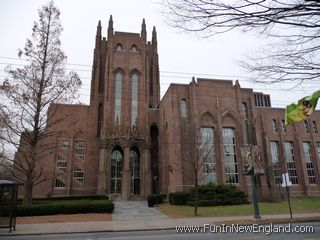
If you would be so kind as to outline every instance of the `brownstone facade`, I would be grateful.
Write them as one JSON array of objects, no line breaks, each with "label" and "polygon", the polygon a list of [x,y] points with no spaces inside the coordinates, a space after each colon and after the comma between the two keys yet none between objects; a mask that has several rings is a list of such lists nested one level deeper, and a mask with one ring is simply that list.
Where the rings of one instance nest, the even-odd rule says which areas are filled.
[{"label": "brownstone facade", "polygon": [[91,86],[90,105],[69,105],[63,104],[53,105],[51,109],[57,117],[71,115],[66,120],[54,125],[54,130],[60,133],[50,139],[57,147],[54,153],[45,159],[45,165],[56,177],[34,188],[35,196],[43,197],[48,195],[59,196],[106,194],[123,199],[145,198],[148,194],[158,192],[167,193],[186,189],[193,185],[192,179],[174,166],[183,166],[188,164],[188,155],[192,150],[186,143],[188,139],[197,137],[195,130],[212,135],[211,148],[208,152],[210,157],[200,174],[201,183],[211,182],[233,184],[240,187],[250,195],[251,184],[250,177],[244,175],[240,147],[248,142],[260,146],[264,172],[258,179],[259,195],[260,199],[269,199],[279,193],[282,172],[288,172],[293,185],[291,189],[294,195],[318,195],[320,191],[320,135],[318,128],[320,113],[316,112],[308,119],[288,127],[283,126],[284,109],[271,108],[270,96],[255,92],[251,89],[241,88],[239,82],[208,79],[194,79],[188,84],[171,84],[160,102],[160,86],[156,30],[153,28],[151,41],[147,41],[146,23],[143,19],[140,33],[114,32],[112,16],[109,21],[107,39],[101,36],[101,23],[98,23],[93,62]]}]

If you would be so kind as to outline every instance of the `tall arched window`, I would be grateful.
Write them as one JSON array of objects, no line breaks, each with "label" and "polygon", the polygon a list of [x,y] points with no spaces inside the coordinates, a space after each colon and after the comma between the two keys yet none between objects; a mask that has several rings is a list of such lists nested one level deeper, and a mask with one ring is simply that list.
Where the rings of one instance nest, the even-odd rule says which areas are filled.
[{"label": "tall arched window", "polygon": [[216,183],[217,182],[216,173],[216,164],[214,148],[214,133],[213,128],[209,127],[202,127],[201,130],[201,149],[203,161],[204,173],[204,184],[212,183]]},{"label": "tall arched window", "polygon": [[232,128],[223,128],[222,130],[223,144],[224,152],[225,172],[226,183],[237,183],[239,182],[238,169],[237,162],[236,145],[236,141],[235,130]]},{"label": "tall arched window", "polygon": [[122,74],[119,72],[117,72],[115,78],[116,78],[115,81],[115,121],[120,121],[121,117],[121,99],[122,81]]},{"label": "tall arched window", "polygon": [[280,184],[281,186],[281,169],[279,151],[279,143],[275,141],[270,141],[271,159],[272,163],[273,175],[274,183],[279,186]]},{"label": "tall arched window", "polygon": [[131,122],[131,126],[134,126],[136,122],[138,113],[138,75],[135,73],[134,73],[131,78],[131,84],[132,82],[131,89]]},{"label": "tall arched window", "polygon": [[248,119],[248,110],[247,103],[246,102],[242,102],[243,114],[245,119]]},{"label": "tall arched window", "polygon": [[183,98],[180,102],[180,105],[181,117],[186,118],[187,116],[187,101],[184,99]]}]

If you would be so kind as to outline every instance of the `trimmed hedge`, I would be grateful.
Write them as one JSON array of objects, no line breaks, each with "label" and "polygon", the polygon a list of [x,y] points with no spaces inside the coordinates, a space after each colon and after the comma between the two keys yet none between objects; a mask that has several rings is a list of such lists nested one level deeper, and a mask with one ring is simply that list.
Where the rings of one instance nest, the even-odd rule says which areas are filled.
[{"label": "trimmed hedge", "polygon": [[[198,187],[199,199],[199,206],[208,206],[225,205],[244,204],[248,203],[248,200],[246,194],[235,186],[234,185],[212,184],[205,185],[201,185]],[[188,192],[178,192],[169,194],[169,200],[170,204],[175,205],[194,205],[194,194],[195,188],[193,188]]]},{"label": "trimmed hedge", "polygon": [[191,194],[188,192],[172,192],[174,193],[169,193],[169,203],[173,205],[186,205],[190,198],[191,198]]},{"label": "trimmed hedge", "polygon": [[[88,195],[86,196],[63,196],[44,198],[34,198],[32,202],[34,204],[38,204],[49,203],[57,201],[62,201],[67,200],[65,201],[74,200],[108,200],[109,198],[108,196],[104,195]],[[21,205],[23,201],[23,199],[18,199],[18,201],[17,203]]]},{"label": "trimmed hedge", "polygon": [[87,195],[85,196],[69,196],[59,197],[61,196],[57,197],[52,197],[44,199],[35,199],[36,201],[47,200],[85,200],[83,199],[88,200],[94,200],[109,199],[109,197],[105,195]]},{"label": "trimmed hedge", "polygon": [[66,214],[89,213],[112,213],[114,209],[114,205],[111,200],[66,200],[62,201],[56,201],[36,203],[29,205],[17,205],[17,216],[34,216],[45,215]]}]

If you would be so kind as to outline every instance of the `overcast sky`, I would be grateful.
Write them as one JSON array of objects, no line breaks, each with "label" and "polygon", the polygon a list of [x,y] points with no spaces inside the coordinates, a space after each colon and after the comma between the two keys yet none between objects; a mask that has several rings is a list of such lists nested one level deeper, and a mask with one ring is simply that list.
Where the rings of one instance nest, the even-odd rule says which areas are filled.
[{"label": "overcast sky", "polygon": [[[318,90],[308,84],[290,91],[284,89],[290,88],[290,84],[274,85],[262,85],[254,84],[250,79],[250,73],[246,72],[238,66],[237,61],[244,59],[246,55],[254,54],[255,50],[261,48],[264,42],[259,36],[233,32],[226,35],[213,37],[208,40],[192,34],[183,33],[166,25],[165,20],[161,12],[161,6],[154,0],[53,0],[61,12],[60,20],[64,29],[62,33],[62,48],[68,57],[67,69],[76,69],[83,82],[80,101],[87,104],[89,103],[91,68],[93,57],[93,50],[95,41],[96,27],[100,19],[102,23],[102,34],[106,37],[109,17],[112,13],[114,24],[114,31],[120,31],[140,33],[142,20],[145,17],[147,28],[147,39],[151,40],[152,27],[155,26],[157,31],[160,74],[161,96],[163,95],[171,83],[189,83],[192,76],[219,79],[239,80],[242,87],[249,87],[255,90],[270,94],[273,107],[283,107],[307,95],[311,95],[313,91]],[[39,0],[0,0],[0,83],[7,76],[3,69],[9,64],[25,64],[26,62],[17,59],[17,50],[24,47],[25,41],[31,35],[33,22],[38,20],[37,9],[49,1]]]}]

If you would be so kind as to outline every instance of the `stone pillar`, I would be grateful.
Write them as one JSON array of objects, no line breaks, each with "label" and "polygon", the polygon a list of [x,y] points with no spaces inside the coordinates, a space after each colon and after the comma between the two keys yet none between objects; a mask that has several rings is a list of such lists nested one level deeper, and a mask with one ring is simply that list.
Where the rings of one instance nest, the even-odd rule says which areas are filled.
[{"label": "stone pillar", "polygon": [[125,146],[124,151],[124,157],[122,179],[122,199],[124,200],[128,200],[130,196],[130,174],[129,157],[129,146]]},{"label": "stone pillar", "polygon": [[150,149],[146,148],[143,151],[143,157],[142,155],[143,165],[143,170],[141,176],[141,196],[144,196],[142,197],[147,198],[148,195],[151,194],[152,179],[151,168],[151,162],[150,153]]},{"label": "stone pillar", "polygon": [[[70,150],[68,156],[69,162],[68,160],[67,175],[67,184],[66,194],[67,196],[71,196],[72,187],[73,179],[73,164],[74,160],[73,159],[74,154],[73,149],[75,148],[72,148],[71,152]],[[52,188],[51,192],[55,191],[54,190],[54,188]]]},{"label": "stone pillar", "polygon": [[111,171],[111,159],[112,149],[108,148],[107,148],[105,152],[105,163],[106,179],[105,184],[106,182],[106,193],[109,194],[110,194],[110,187]]},{"label": "stone pillar", "polygon": [[100,194],[105,194],[106,192],[106,158],[106,154],[107,150],[105,148],[101,148],[100,151],[99,165],[98,176],[98,180],[97,193]]},{"label": "stone pillar", "polygon": [[222,119],[219,117],[217,121],[217,125],[216,134],[217,139],[216,143],[218,143],[216,148],[218,151],[216,157],[216,167],[217,179],[217,183],[221,184],[225,184],[225,178],[224,169],[225,171],[224,164],[224,150],[223,145],[222,126]]}]

